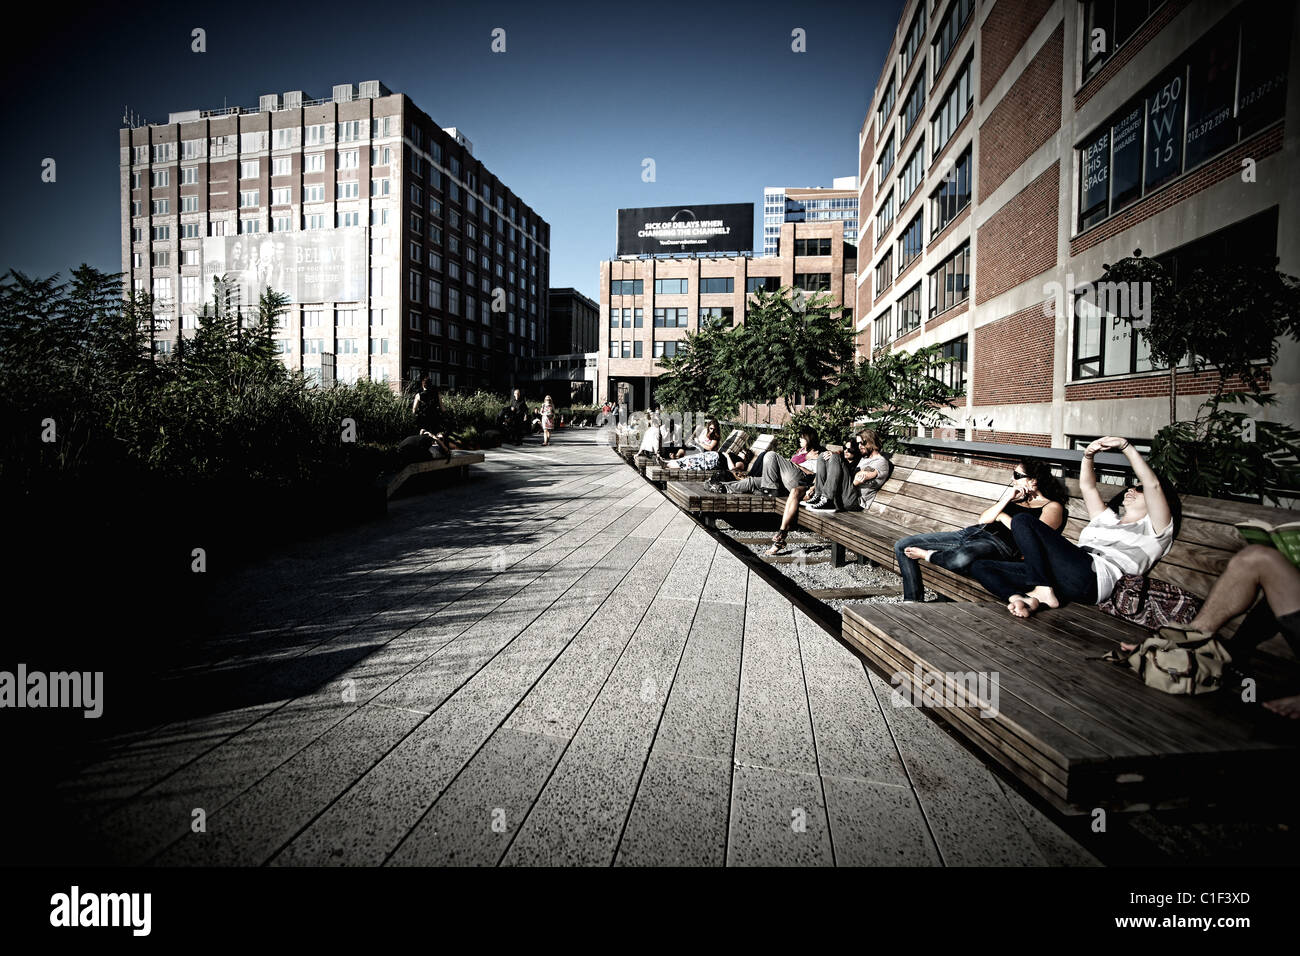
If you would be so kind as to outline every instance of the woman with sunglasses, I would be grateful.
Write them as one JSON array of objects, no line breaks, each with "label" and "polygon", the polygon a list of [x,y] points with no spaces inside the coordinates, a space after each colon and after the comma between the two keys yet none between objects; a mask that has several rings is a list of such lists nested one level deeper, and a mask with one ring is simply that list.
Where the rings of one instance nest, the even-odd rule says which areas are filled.
[{"label": "woman with sunglasses", "polygon": [[1016,561],[1022,556],[1012,534],[1012,521],[1018,515],[1026,513],[1059,535],[1065,524],[1069,493],[1063,482],[1052,473],[1049,466],[1040,461],[1022,461],[1013,472],[1013,481],[998,499],[980,515],[977,524],[955,531],[917,534],[898,540],[894,547],[897,562],[903,582],[903,601],[924,601],[920,561],[925,561],[958,574],[968,575],[973,564],[982,560]]},{"label": "woman with sunglasses", "polygon": [[[1077,547],[1029,514],[1016,515],[1011,522],[1012,537],[1025,558],[1020,562],[979,560],[971,568],[971,575],[988,590],[1005,601],[1012,615],[1025,618],[1043,606],[1054,608],[1071,601],[1097,604],[1109,597],[1119,579],[1126,574],[1146,575],[1172,546],[1179,529],[1182,504],[1171,486],[1163,482],[1125,438],[1105,437],[1091,443],[1084,452],[1080,470],[1080,492],[1092,521],[1079,534]],[[1092,458],[1103,449],[1123,452],[1141,483],[1129,486],[1106,503],[1099,493]]]}]

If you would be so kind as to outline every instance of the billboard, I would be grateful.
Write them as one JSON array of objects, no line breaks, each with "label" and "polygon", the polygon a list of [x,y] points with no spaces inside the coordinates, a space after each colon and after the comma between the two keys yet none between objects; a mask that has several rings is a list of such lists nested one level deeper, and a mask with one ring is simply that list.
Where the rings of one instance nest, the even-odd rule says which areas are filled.
[{"label": "billboard", "polygon": [[617,236],[617,255],[649,255],[700,252],[732,252],[753,251],[754,206],[751,202],[683,207],[654,207],[618,209]]},{"label": "billboard", "polygon": [[331,229],[205,238],[202,243],[204,298],[211,295],[213,278],[226,274],[239,289],[241,303],[255,305],[262,290],[268,287],[286,293],[291,303],[346,302],[363,301],[366,295],[367,243],[365,227],[346,227]]}]

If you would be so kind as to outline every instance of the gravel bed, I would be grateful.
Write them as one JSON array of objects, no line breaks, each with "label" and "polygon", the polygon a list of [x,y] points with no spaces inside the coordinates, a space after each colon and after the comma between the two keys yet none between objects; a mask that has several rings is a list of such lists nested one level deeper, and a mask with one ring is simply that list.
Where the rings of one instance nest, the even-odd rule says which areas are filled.
[{"label": "gravel bed", "polygon": [[[901,603],[901,578],[897,573],[873,563],[848,563],[837,569],[830,563],[831,543],[810,531],[796,529],[788,533],[786,555],[790,557],[823,557],[829,560],[814,564],[804,564],[797,561],[770,565],[805,591],[817,589],[887,587],[898,589],[900,594],[851,599],[822,599],[826,605],[841,612],[846,605],[864,603]],[[756,533],[754,529],[736,529],[720,518],[717,522],[717,530],[733,539],[743,535],[751,536]],[[738,543],[759,558],[769,548],[770,543],[754,544]],[[927,587],[924,600],[936,600],[938,595]],[[853,562],[857,556],[846,549],[846,561]]]}]

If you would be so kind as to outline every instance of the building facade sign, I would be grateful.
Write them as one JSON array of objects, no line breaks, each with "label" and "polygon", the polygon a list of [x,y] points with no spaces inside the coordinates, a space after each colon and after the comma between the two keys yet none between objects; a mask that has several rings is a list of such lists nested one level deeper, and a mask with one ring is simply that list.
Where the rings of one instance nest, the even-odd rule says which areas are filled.
[{"label": "building facade sign", "polygon": [[753,204],[740,203],[681,207],[655,207],[618,209],[617,232],[617,256],[654,255],[701,252],[752,252],[754,211]]}]

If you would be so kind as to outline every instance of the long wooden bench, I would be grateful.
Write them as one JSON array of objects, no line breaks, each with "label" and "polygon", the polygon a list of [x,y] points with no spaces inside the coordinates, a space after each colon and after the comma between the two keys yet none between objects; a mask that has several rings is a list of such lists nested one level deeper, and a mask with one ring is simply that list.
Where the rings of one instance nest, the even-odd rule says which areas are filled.
[{"label": "long wooden bench", "polygon": [[386,497],[392,498],[408,480],[417,475],[457,469],[462,479],[468,476],[468,466],[485,462],[485,457],[481,452],[453,451],[450,458],[435,459],[407,464],[385,480]]},{"label": "long wooden bench", "polygon": [[[1255,730],[1261,711],[1242,706],[1239,695],[1224,693],[1185,699],[1149,691],[1128,671],[1094,660],[1122,640],[1140,639],[1146,632],[1088,606],[1041,611],[1027,621],[1016,620],[973,580],[923,562],[923,583],[954,602],[854,605],[844,610],[842,636],[886,674],[905,674],[907,681],[954,686],[953,673],[1001,674],[1002,700],[997,718],[981,718],[970,708],[938,708],[938,713],[971,742],[1060,809],[1077,813],[1096,806],[1124,807],[1210,799],[1247,775],[1263,781],[1297,756],[1293,743],[1264,741]],[[894,542],[907,535],[968,527],[1006,489],[1012,470],[900,455],[868,512],[830,513],[799,509],[796,526],[830,539],[837,565],[846,549],[896,571]],[[1156,565],[1152,575],[1204,596],[1243,542],[1233,523],[1253,516],[1275,522],[1296,517],[1287,510],[1189,496],[1184,498],[1180,534],[1169,555]],[[703,481],[669,483],[664,493],[680,507],[708,518],[727,513],[782,513],[785,497],[709,494]],[[1066,535],[1073,541],[1089,519],[1076,481],[1071,480]],[[1295,665],[1260,655],[1264,668],[1296,678]]]}]

